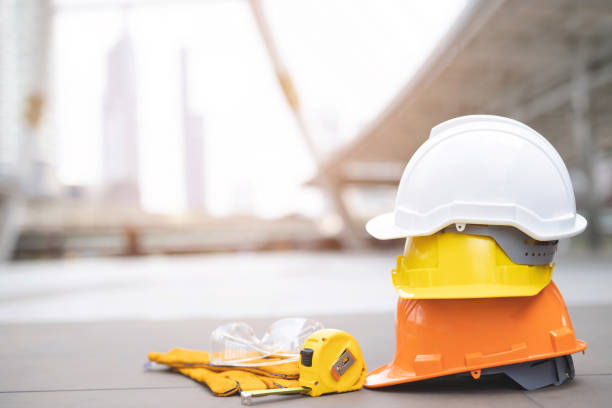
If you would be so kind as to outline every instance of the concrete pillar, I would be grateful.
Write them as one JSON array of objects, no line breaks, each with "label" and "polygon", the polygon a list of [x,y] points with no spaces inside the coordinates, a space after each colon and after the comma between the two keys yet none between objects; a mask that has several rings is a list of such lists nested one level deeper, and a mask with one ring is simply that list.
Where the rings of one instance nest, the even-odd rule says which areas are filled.
[{"label": "concrete pillar", "polygon": [[[0,191],[0,263],[11,260],[13,253],[19,234],[20,225],[22,218],[22,206],[19,198],[13,195],[7,195]],[[0,270],[2,270],[1,265]]]},{"label": "concrete pillar", "polygon": [[588,66],[588,52],[586,47],[582,47],[577,56],[575,68],[572,80],[571,91],[572,124],[575,147],[578,154],[580,166],[585,175],[586,183],[586,216],[589,223],[587,232],[591,249],[596,250],[601,245],[600,208],[599,198],[596,189],[593,149],[592,130],[590,114],[590,76]]}]

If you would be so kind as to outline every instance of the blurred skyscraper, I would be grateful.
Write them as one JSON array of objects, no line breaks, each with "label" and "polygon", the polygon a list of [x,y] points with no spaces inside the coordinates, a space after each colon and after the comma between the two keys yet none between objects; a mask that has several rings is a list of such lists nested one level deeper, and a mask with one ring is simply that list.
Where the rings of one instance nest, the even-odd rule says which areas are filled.
[{"label": "blurred skyscraper", "polygon": [[188,76],[187,65],[188,65],[186,49],[181,49],[180,54],[180,89],[181,101],[182,123],[184,146],[184,177],[185,183],[186,205],[187,209],[193,211],[201,211],[205,209],[204,178],[203,151],[203,121],[201,116],[194,113],[190,108],[189,99]]},{"label": "blurred skyscraper", "polygon": [[103,169],[105,197],[108,201],[121,205],[130,206],[140,206],[139,169],[139,160],[135,63],[133,46],[128,34],[124,32],[109,53],[107,61],[107,80],[104,101],[103,124],[104,128],[103,145]]},{"label": "blurred skyscraper", "polygon": [[54,142],[45,113],[48,105],[47,78],[47,62],[52,14],[51,5],[48,0],[4,0],[0,2],[0,261],[9,258],[18,236],[24,203],[28,199],[46,197],[52,194],[56,185],[55,173]]}]

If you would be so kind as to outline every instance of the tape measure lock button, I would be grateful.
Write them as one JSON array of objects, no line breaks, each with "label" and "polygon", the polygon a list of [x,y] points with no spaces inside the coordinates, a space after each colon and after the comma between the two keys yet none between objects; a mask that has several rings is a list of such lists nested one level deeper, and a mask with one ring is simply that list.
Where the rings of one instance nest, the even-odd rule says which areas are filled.
[{"label": "tape measure lock button", "polygon": [[306,367],[312,367],[312,362],[314,351],[313,349],[309,348],[305,348],[300,351],[301,360],[301,364]]}]

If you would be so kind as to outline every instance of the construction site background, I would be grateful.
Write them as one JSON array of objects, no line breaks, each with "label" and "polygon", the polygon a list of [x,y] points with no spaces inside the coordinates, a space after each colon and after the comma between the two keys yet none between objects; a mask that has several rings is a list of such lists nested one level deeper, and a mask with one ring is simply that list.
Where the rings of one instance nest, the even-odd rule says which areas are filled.
[{"label": "construction site background", "polygon": [[[0,9],[0,259],[6,262],[31,259],[297,250],[365,251],[379,249],[401,250],[400,241],[378,242],[368,237],[363,227],[368,217],[392,209],[395,191],[403,167],[433,125],[452,117],[473,113],[501,114],[525,121],[549,139],[567,163],[576,193],[578,211],[589,219],[588,232],[564,244],[562,250],[606,257],[612,247],[612,3],[606,1],[492,1],[443,2],[428,8],[394,2],[323,3],[268,1],[137,1],[1,0]],[[422,20],[422,26],[406,28],[408,21]],[[421,27],[439,22],[439,29]],[[307,32],[307,27],[318,27],[318,33]],[[420,39],[408,30],[419,30]]]}]

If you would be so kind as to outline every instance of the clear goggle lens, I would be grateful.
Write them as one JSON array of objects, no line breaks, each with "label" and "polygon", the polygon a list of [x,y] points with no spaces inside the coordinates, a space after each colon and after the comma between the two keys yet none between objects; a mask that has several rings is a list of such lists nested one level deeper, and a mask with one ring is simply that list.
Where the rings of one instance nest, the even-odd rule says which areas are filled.
[{"label": "clear goggle lens", "polygon": [[242,366],[249,367],[275,365],[298,360],[300,348],[306,339],[313,333],[325,327],[319,322],[311,319],[301,318],[286,318],[274,322],[267,330],[261,340],[256,336],[254,331],[248,324],[241,322],[221,325],[212,332],[210,338],[210,349],[212,353],[211,364],[225,366]]}]

